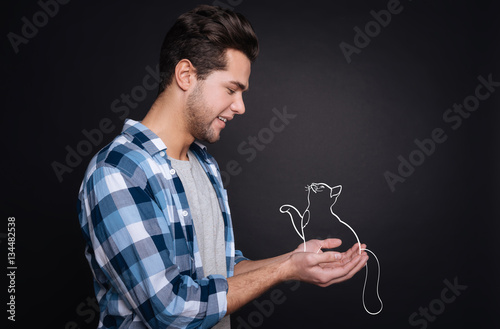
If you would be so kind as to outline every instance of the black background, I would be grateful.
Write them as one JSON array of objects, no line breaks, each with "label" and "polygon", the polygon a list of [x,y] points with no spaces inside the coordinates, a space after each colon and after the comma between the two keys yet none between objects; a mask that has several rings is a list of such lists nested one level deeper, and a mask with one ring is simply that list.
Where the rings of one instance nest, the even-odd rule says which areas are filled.
[{"label": "black background", "polygon": [[[445,111],[474,93],[480,75],[500,82],[499,61],[499,8],[494,1],[401,1],[402,9],[348,64],[338,45],[342,42],[353,43],[356,25],[362,29],[373,19],[369,11],[386,9],[389,1],[232,1],[233,7],[250,19],[260,40],[261,54],[252,68],[249,91],[245,94],[246,113],[225,128],[221,141],[208,147],[223,171],[230,160],[238,161],[241,172],[226,179],[238,249],[254,260],[290,251],[301,242],[286,216],[277,209],[287,202],[302,210],[306,207],[305,186],[315,181],[344,187],[334,209],[378,255],[382,268],[380,291],[385,308],[377,317],[366,314],[361,303],[364,270],[348,282],[323,289],[303,283],[293,292],[289,283],[278,286],[285,301],[264,312],[252,303],[233,316],[233,327],[283,328],[420,328],[409,323],[410,314],[440,298],[446,279],[468,287],[427,326],[431,328],[490,328],[499,321],[495,317],[499,304],[497,245],[499,229],[499,88],[455,130],[442,119]],[[5,220],[0,233],[6,232],[8,215],[16,218],[16,319],[15,328],[95,328],[97,316],[89,302],[93,296],[92,276],[83,254],[84,248],[76,211],[76,197],[90,154],[58,180],[52,166],[55,161],[66,165],[67,146],[74,149],[86,139],[82,131],[96,129],[105,117],[110,119],[116,128],[91,150],[93,155],[119,132],[124,120],[112,110],[111,103],[141,84],[148,67],[155,68],[163,37],[177,16],[199,3],[191,1],[73,1],[59,7],[59,12],[15,53],[7,36],[10,31],[20,36],[24,17],[30,20],[42,7],[35,1],[6,1],[2,22],[3,129],[2,148],[2,215]],[[429,138],[435,128],[443,128],[447,137],[403,183],[397,183],[392,193],[383,175],[387,170],[397,174],[400,154],[406,159],[417,148],[413,140]],[[336,236],[331,215],[326,211],[313,215],[307,237]],[[281,133],[264,135],[275,110],[282,112],[284,108],[295,116]],[[271,141],[250,160],[237,146],[260,133]],[[127,116],[137,120],[142,119],[157,95],[154,89]],[[367,297],[370,309],[378,309],[372,291]],[[257,300],[269,306],[269,292]],[[5,252],[8,240],[2,234],[1,245]],[[315,231],[313,223],[324,229]],[[1,296],[8,297],[5,287]]]}]

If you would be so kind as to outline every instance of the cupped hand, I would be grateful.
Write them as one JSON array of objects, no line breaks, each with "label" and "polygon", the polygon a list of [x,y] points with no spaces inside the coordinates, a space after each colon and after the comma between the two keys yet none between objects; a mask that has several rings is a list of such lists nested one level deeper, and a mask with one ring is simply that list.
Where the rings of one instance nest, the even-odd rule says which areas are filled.
[{"label": "cupped hand", "polygon": [[357,243],[351,248],[345,252],[325,251],[321,249],[332,249],[341,245],[341,240],[337,239],[327,239],[325,240],[311,240],[306,242],[306,252],[303,252],[304,248],[302,243],[290,256],[290,273],[291,279],[307,282],[323,287],[350,279],[355,274],[365,265],[368,259],[368,255],[363,250],[367,247],[363,243],[361,246],[361,252]]}]

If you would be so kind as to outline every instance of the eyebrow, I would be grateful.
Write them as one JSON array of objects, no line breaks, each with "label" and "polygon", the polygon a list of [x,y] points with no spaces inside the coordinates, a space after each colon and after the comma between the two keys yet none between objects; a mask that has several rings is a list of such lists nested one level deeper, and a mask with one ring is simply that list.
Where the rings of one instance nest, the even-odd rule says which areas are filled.
[{"label": "eyebrow", "polygon": [[238,81],[232,80],[233,81],[229,81],[229,83],[236,85],[239,89],[243,91],[247,91],[249,88],[249,86],[247,86],[244,84]]}]

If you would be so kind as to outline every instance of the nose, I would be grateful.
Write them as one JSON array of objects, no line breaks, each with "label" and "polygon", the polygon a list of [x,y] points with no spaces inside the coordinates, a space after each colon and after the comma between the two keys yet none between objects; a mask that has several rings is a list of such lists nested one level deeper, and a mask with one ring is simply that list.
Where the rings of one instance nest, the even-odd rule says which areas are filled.
[{"label": "nose", "polygon": [[233,102],[231,106],[231,110],[237,114],[244,114],[245,112],[245,105],[243,99],[242,93],[239,93],[238,98]]}]

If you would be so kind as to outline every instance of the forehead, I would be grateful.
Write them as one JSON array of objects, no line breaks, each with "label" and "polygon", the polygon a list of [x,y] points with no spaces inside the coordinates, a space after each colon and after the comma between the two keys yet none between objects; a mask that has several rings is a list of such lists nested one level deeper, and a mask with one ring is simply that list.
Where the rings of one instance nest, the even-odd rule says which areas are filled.
[{"label": "forehead", "polygon": [[244,53],[240,51],[232,49],[228,49],[226,52],[226,57],[227,65],[225,70],[214,71],[211,75],[213,79],[221,80],[221,82],[237,82],[245,86],[244,89],[248,88],[248,82],[251,71],[251,63]]}]

